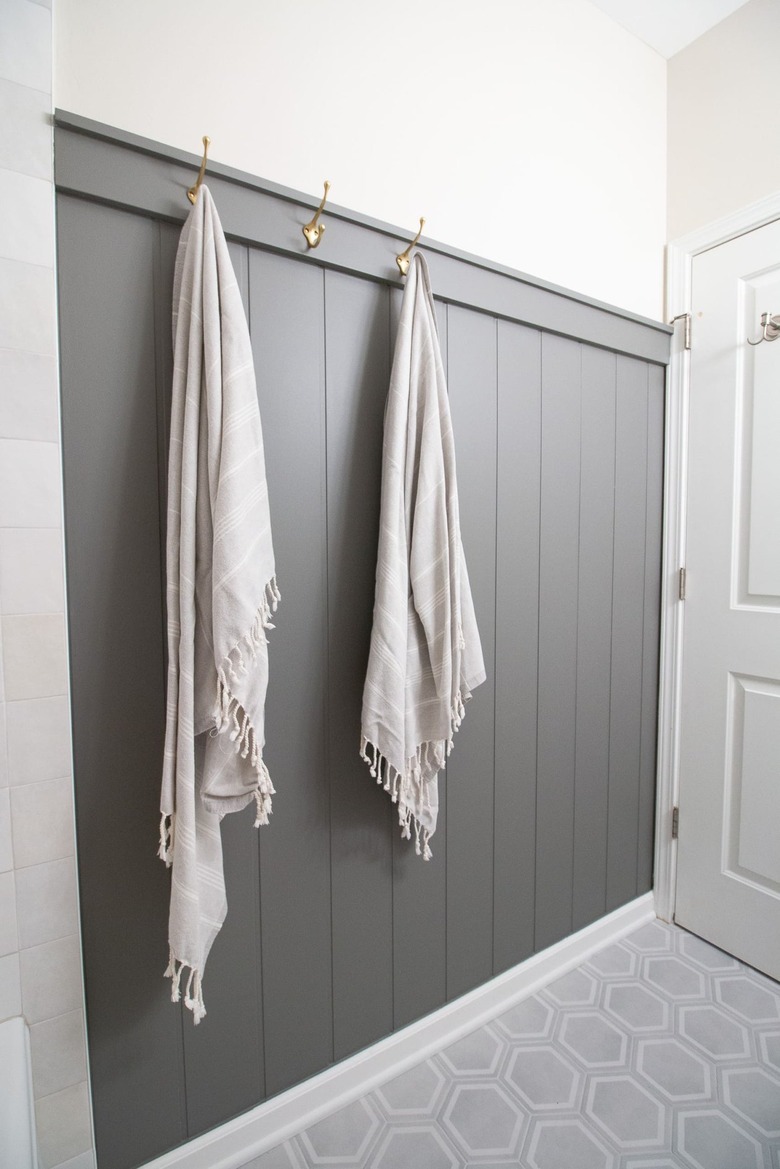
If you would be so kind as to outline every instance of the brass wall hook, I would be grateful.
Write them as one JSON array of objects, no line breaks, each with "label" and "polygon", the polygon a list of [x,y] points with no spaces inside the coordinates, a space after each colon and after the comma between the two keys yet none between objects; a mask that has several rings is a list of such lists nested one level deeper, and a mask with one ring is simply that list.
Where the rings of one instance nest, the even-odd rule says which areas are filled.
[{"label": "brass wall hook", "polygon": [[404,252],[398,255],[396,259],[400,272],[404,277],[408,274],[410,263],[410,256],[422,233],[423,228],[425,224],[425,219],[421,216],[419,230],[414,238]]},{"label": "brass wall hook", "polygon": [[321,201],[313,218],[302,230],[308,245],[311,249],[317,247],[325,230],[325,224],[319,225],[318,221],[324,207],[330,187],[330,182],[325,180],[324,187],[324,193]]},{"label": "brass wall hook", "polygon": [[761,324],[762,330],[761,335],[756,341],[752,341],[748,338],[748,343],[754,347],[765,341],[771,342],[777,340],[780,335],[780,314],[774,315],[765,312],[761,317]]},{"label": "brass wall hook", "polygon": [[194,205],[197,201],[200,188],[203,182],[206,168],[208,151],[211,139],[205,135],[202,140],[204,149],[203,156],[198,176],[195,185],[187,190],[187,196],[190,202]]}]

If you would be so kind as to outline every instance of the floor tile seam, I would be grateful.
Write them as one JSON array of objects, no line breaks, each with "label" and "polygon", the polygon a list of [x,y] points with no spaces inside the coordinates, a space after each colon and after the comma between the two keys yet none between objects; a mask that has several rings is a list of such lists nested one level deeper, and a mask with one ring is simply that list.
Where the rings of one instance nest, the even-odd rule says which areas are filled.
[{"label": "floor tile seam", "polygon": [[[620,1080],[628,1080],[635,1083],[651,1101],[659,1106],[664,1112],[664,1114],[671,1114],[672,1106],[672,1102],[661,1098],[651,1091],[647,1086],[640,1082],[632,1075],[627,1075],[621,1076],[617,1074],[610,1076],[600,1075],[595,1073],[587,1078],[590,1080],[589,1089],[596,1082],[604,1082]],[[592,1103],[589,1090],[587,1104],[583,1101],[583,1110],[587,1107],[592,1107]],[[587,1112],[586,1115],[591,1116],[591,1112]]]},{"label": "floor tile seam", "polygon": [[[473,1154],[467,1150],[465,1136],[463,1140],[463,1144],[459,1145],[451,1130],[448,1128],[442,1113],[436,1123],[436,1127],[441,1137],[446,1139],[446,1143],[451,1153],[458,1158],[458,1166],[464,1166],[473,1158]],[[521,1136],[526,1127],[528,1116],[522,1116],[523,1123],[514,1143],[517,1146]],[[397,1169],[394,1165],[391,1169]],[[403,1169],[399,1165],[398,1169]]]},{"label": "floor tile seam", "polygon": [[532,1043],[548,1042],[555,1028],[559,1009],[549,1003],[545,1002],[537,995],[531,1001],[535,1001],[550,1014],[542,1032],[531,1032],[521,1035],[511,1035],[508,1029],[511,1024],[501,1022],[508,1016],[512,1014],[513,1010],[507,1011],[495,1017],[493,1021],[496,1028],[496,1032],[503,1041],[511,1045],[526,1046]]},{"label": "floor tile seam", "polygon": [[[774,1169],[772,1163],[773,1147],[767,1137],[754,1128],[750,1131],[747,1130],[743,1118],[732,1114],[728,1108],[722,1102],[718,1102],[718,1107],[700,1107],[680,1105],[674,1109],[674,1151],[681,1156],[688,1156],[680,1144],[679,1120],[681,1115],[685,1114],[685,1119],[694,1119],[699,1116],[710,1116],[715,1115],[729,1120],[736,1128],[757,1143],[763,1154],[769,1154],[768,1169]],[[780,1149],[780,1141],[776,1146]]]},{"label": "floor tile seam", "polygon": [[[591,1119],[581,1110],[569,1110],[569,1111],[547,1116],[535,1112],[531,1114],[523,1142],[518,1154],[525,1159],[530,1159],[530,1147],[533,1141],[536,1129],[542,1125],[549,1127],[551,1121],[557,1126],[573,1123],[578,1124],[599,1141],[615,1159],[619,1160],[621,1153],[612,1140],[591,1123]],[[573,1166],[566,1166],[566,1169],[577,1169]]]},{"label": "floor tile seam", "polygon": [[741,1072],[754,1070],[759,1071],[764,1070],[759,1063],[746,1068],[738,1067],[734,1068],[724,1067],[718,1069],[718,1100],[721,1111],[741,1127],[749,1126],[754,1136],[761,1141],[766,1142],[773,1139],[780,1141],[780,1132],[778,1132],[777,1137],[771,1136],[759,1127],[748,1117],[739,1111],[734,1105],[729,1103],[726,1097],[726,1086],[724,1082],[725,1074],[730,1071],[736,1071]]},{"label": "floor tile seam", "polygon": [[594,1012],[595,1016],[599,1018],[625,1040],[625,1053],[619,1061],[604,1061],[598,1065],[587,1061],[583,1055],[574,1048],[569,1046],[560,1037],[556,1042],[556,1047],[559,1045],[569,1062],[574,1062],[576,1067],[585,1074],[604,1074],[615,1073],[622,1069],[631,1069],[633,1065],[634,1054],[637,1038],[630,1029],[619,1026],[616,1021],[605,1012]]},{"label": "floor tile seam", "polygon": [[[301,1154],[305,1156],[304,1163],[307,1169],[363,1169],[370,1164],[369,1158],[373,1157],[374,1153],[381,1138],[387,1127],[387,1123],[382,1123],[385,1117],[379,1116],[380,1121],[373,1135],[361,1153],[359,1161],[349,1157],[330,1159],[326,1156],[311,1157],[302,1140],[298,1144]],[[315,1126],[311,1126],[293,1139],[301,1138]],[[359,1099],[364,1100],[371,1095],[370,1093]]]},{"label": "floor tile seam", "polygon": [[482,1077],[477,1077],[450,1080],[438,1103],[432,1122],[446,1131],[446,1114],[452,1103],[458,1088],[463,1086],[472,1087],[485,1087],[490,1084],[494,1084],[502,1089],[510,1105],[518,1115],[523,1118],[523,1128],[531,1120],[531,1110],[517,1099],[511,1088],[511,1083],[495,1076],[490,1078]]}]

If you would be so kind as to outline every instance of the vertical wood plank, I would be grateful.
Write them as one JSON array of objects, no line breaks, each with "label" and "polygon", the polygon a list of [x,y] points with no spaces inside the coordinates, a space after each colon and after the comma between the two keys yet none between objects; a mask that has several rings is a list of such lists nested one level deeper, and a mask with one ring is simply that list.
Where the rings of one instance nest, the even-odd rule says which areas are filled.
[{"label": "vertical wood plank", "polygon": [[637,874],[637,831],[639,808],[639,776],[642,704],[642,662],[645,573],[645,540],[647,473],[647,406],[648,366],[642,362],[619,355],[617,367],[615,540],[614,548],[611,690],[607,889],[606,907],[608,912],[635,897]]},{"label": "vertical wood plank", "polygon": [[647,495],[645,545],[645,572],[642,681],[641,743],[637,864],[637,895],[652,889],[654,842],[658,712],[658,687],[660,634],[663,497],[663,458],[664,436],[665,368],[657,366],[648,366],[648,408]]},{"label": "vertical wood plank", "polygon": [[[456,453],[462,537],[488,680],[475,691],[447,764],[447,999],[452,999],[491,977],[493,965],[493,861],[495,673],[496,475],[497,382],[496,363],[496,320],[451,305],[448,310],[448,379]],[[437,863],[437,844],[434,836],[432,865]]]},{"label": "vertical wood plank", "polygon": [[266,711],[266,757],[276,790],[271,824],[260,831],[262,945],[266,1091],[269,1096],[307,1077],[332,1062],[330,860],[326,711],[327,667],[327,594],[324,369],[324,285],[322,269],[255,251],[250,254],[250,316],[263,426],[277,574],[282,599],[269,638],[270,675]]},{"label": "vertical wood plank", "polygon": [[[165,714],[155,383],[154,256],[156,228],[150,220],[60,196],[58,200],[62,401],[72,698],[80,893],[97,1154],[104,1169],[127,1169],[186,1139],[181,1017],[170,1001],[162,975],[166,964],[169,875],[155,855]],[[128,1100],[144,1124],[128,1124]]]},{"label": "vertical wood plank", "polygon": [[[394,1028],[398,1029],[442,1005],[446,998],[446,878],[447,868],[446,767],[439,775],[439,829],[434,838],[435,858],[427,864],[417,855],[411,842],[402,839],[394,818],[393,835],[393,950]],[[447,308],[438,301],[436,305],[440,344],[446,371],[447,329]],[[392,290],[391,335],[395,338],[401,301],[401,291]]]},{"label": "vertical wood plank", "polygon": [[[192,1138],[254,1105],[265,1096],[262,1012],[263,993],[262,982],[257,834],[252,807],[238,814],[227,815],[220,824],[223,850],[223,867],[228,908],[227,916],[210,954],[204,986],[208,1025],[193,1027],[187,1011],[184,1015],[185,1068],[188,1112],[188,1136]],[[248,248],[232,243],[228,245],[245,312],[249,305]],[[163,297],[159,328],[170,333],[170,301],[166,312]]]},{"label": "vertical wood plank", "polygon": [[541,333],[509,322],[498,322],[498,431],[496,629],[496,702],[495,748],[496,752],[494,897],[495,901],[494,973],[499,973],[529,956],[534,948],[537,695],[539,597],[540,463],[541,411]]},{"label": "vertical wood plank", "polygon": [[328,717],[331,805],[334,1056],[339,1059],[391,1032],[393,1023],[392,896],[392,832],[396,831],[394,804],[371,777],[359,754],[362,693],[370,640],[378,534],[383,417],[389,378],[389,289],[337,273],[325,273],[327,439],[329,660]]},{"label": "vertical wood plank", "polygon": [[582,346],[582,393],[577,658],[577,687],[572,928],[580,929],[605,913],[610,719],[610,672],[615,484],[616,355],[588,346]]},{"label": "vertical wood plank", "polygon": [[206,1020],[196,1028],[189,1012],[182,1010],[189,1140],[257,1104],[265,1096],[262,1024],[262,1001],[257,840],[252,807],[225,817],[221,824],[224,875],[228,907],[227,917],[209,955],[204,982],[204,998],[207,1010]]},{"label": "vertical wood plank", "polygon": [[535,950],[540,950],[563,938],[571,931],[572,907],[575,741],[577,656],[581,379],[580,345],[553,335],[544,335],[542,353],[542,426],[538,731]]}]

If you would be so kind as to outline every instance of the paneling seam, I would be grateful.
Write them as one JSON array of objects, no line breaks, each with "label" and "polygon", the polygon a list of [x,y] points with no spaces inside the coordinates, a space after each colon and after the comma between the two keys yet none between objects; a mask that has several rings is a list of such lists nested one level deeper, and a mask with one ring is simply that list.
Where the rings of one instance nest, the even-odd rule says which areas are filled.
[{"label": "paneling seam", "polygon": [[327,270],[322,267],[323,339],[323,429],[324,463],[323,467],[324,483],[325,563],[325,606],[326,652],[326,680],[324,706],[326,732],[325,736],[326,770],[328,781],[329,865],[330,899],[330,1000],[331,1022],[331,1061],[335,1061],[335,1002],[333,872],[333,815],[330,761],[331,750],[330,729],[331,659],[330,590],[329,489],[328,430],[328,374],[327,351],[328,340],[327,283]]},{"label": "paneling seam", "polygon": [[491,971],[495,977],[496,971],[496,769],[497,700],[498,648],[498,584],[499,532],[499,504],[500,473],[499,462],[500,454],[498,437],[499,431],[500,396],[499,392],[500,378],[500,321],[495,318],[495,370],[496,422],[494,435],[495,441],[495,503],[494,526],[494,575],[493,686],[493,819],[492,848],[492,898]]},{"label": "paneling seam", "polygon": [[[259,1065],[261,1069],[263,1099],[267,1098],[267,1074],[266,1033],[265,972],[263,968],[263,957],[264,951],[262,935],[262,835],[257,830],[255,855],[257,864],[255,885],[257,933],[256,938],[256,969],[259,980],[258,994],[260,1005],[258,1016],[260,1027],[258,1038],[260,1053]],[[246,299],[246,315],[250,330],[250,348],[251,344],[252,301],[251,253],[247,244],[243,250]],[[254,364],[254,350],[252,350]]]},{"label": "paneling seam", "polygon": [[[153,302],[152,321],[155,371],[155,389],[157,426],[166,421],[165,400],[160,404],[160,385],[164,382],[160,350],[161,340],[158,328],[158,313],[160,306],[160,284],[162,277],[162,223],[157,221],[153,235],[152,290]],[[156,457],[158,480],[158,511],[161,525],[160,556],[160,594],[162,605],[163,681],[163,695],[167,694],[167,671],[168,655],[167,632],[167,491],[165,497],[165,511],[161,491],[164,473],[168,465],[161,465],[160,437],[158,428]],[[181,1072],[180,1101],[185,1132],[188,1139],[192,1136],[187,1077],[185,1018],[186,1011],[182,1002],[179,1007]],[[163,428],[163,447],[167,446],[169,425]]]},{"label": "paneling seam", "polygon": [[579,681],[580,640],[580,593],[582,558],[583,434],[583,345],[579,343],[579,478],[578,503],[577,576],[576,623],[574,673],[574,718],[573,737],[574,755],[573,760],[571,873],[569,933],[574,931],[574,897],[576,846],[575,840],[577,803],[579,703],[580,694]]},{"label": "paneling seam", "polygon": [[[449,946],[448,932],[449,910],[448,849],[445,845],[444,901],[444,1003],[449,1002]],[[449,406],[449,375],[450,371],[449,352],[450,331],[449,324],[449,302],[442,302],[445,310],[446,330],[446,381]],[[445,844],[449,839],[449,791],[445,802],[445,821],[444,826]],[[444,775],[445,785],[448,785],[448,774],[447,757],[445,754],[445,764]]]},{"label": "paneling seam", "polygon": [[645,442],[645,489],[643,582],[642,633],[642,646],[640,670],[640,680],[639,766],[636,833],[637,845],[635,864],[635,885],[634,892],[636,896],[639,886],[639,867],[641,851],[641,837],[640,832],[643,809],[644,771],[645,691],[645,667],[647,612],[648,532],[649,487],[650,423],[650,368],[647,364],[645,368],[646,377]]},{"label": "paneling seam", "polygon": [[534,800],[534,839],[532,949],[532,953],[537,953],[537,941],[538,925],[537,920],[538,860],[539,770],[539,727],[540,719],[539,680],[541,656],[541,613],[542,531],[542,498],[544,459],[544,332],[538,329],[539,363],[539,454],[538,505],[537,562],[537,597],[536,696],[535,765]]},{"label": "paneling seam", "polygon": [[610,798],[611,794],[612,720],[613,672],[615,590],[615,554],[617,491],[617,460],[619,429],[618,425],[619,403],[617,388],[619,355],[615,355],[614,372],[614,413],[615,419],[613,469],[612,565],[611,582],[610,625],[610,649],[609,704],[607,750],[607,784],[606,819],[606,836],[604,880],[604,908],[606,913],[608,902],[610,845]]}]

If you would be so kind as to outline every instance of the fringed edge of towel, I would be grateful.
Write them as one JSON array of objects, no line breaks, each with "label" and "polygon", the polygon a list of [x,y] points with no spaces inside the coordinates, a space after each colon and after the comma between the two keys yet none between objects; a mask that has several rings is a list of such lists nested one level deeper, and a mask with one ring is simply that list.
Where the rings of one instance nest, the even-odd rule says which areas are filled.
[{"label": "fringed edge of towel", "polygon": [[207,1012],[204,1003],[202,985],[202,976],[200,970],[186,962],[177,960],[174,955],[172,948],[169,948],[169,962],[163,977],[171,977],[171,1001],[175,1003],[181,1001],[181,993],[180,984],[183,971],[188,967],[190,971],[184,993],[184,1002],[186,1007],[193,1012],[194,1025],[198,1025]]},{"label": "fringed edge of towel", "polygon": [[413,812],[410,803],[417,789],[421,791],[424,807],[429,807],[427,785],[423,780],[424,773],[428,775],[435,774],[442,768],[453,747],[454,736],[460,728],[465,714],[465,703],[471,695],[458,691],[451,710],[450,735],[448,739],[422,742],[406,763],[406,769],[403,774],[394,767],[374,743],[361,735],[360,754],[369,767],[370,773],[391,797],[393,803],[399,803],[399,822],[402,839],[411,839],[412,825],[415,832],[415,852],[428,862],[433,856],[430,847],[430,831],[422,825]]},{"label": "fringed edge of towel", "polygon": [[174,824],[175,816],[171,813],[163,813],[161,817],[160,826],[160,842],[157,855],[165,864],[167,868],[171,867],[173,859]]},{"label": "fringed edge of towel", "polygon": [[[275,628],[270,618],[282,598],[274,575],[264,588],[263,598],[251,628],[228,653],[218,670],[217,697],[214,712],[214,734],[221,733],[232,727],[229,738],[235,743],[235,751],[245,758],[249,757],[258,777],[257,787],[254,793],[256,804],[255,828],[267,825],[272,811],[272,796],[276,794],[267,768],[263,760],[254,729],[239,702],[230,691],[229,678],[237,680],[239,674],[246,673],[247,665],[244,656],[245,649],[250,660],[255,661],[259,647],[267,642],[265,630]],[[173,863],[175,828],[175,814],[163,812],[161,817],[158,856],[169,868]]]},{"label": "fringed edge of towel", "polygon": [[246,652],[251,661],[256,660],[258,648],[267,643],[265,631],[274,628],[270,615],[277,609],[281,597],[275,575],[265,586],[263,598],[251,627],[233,647],[218,668],[217,698],[214,713],[216,734],[230,730],[229,737],[235,744],[235,751],[244,759],[248,758],[258,777],[255,795],[257,811],[254,827],[267,826],[272,810],[272,797],[275,792],[268,770],[262,758],[262,749],[248,715],[230,689],[230,679],[236,680],[247,671]]}]

